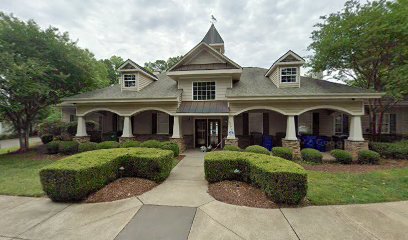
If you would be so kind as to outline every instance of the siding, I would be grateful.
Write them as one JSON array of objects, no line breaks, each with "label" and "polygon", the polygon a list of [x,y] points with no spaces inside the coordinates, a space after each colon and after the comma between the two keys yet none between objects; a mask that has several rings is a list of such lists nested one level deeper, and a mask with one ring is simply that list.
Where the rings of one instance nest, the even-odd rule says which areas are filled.
[{"label": "siding", "polygon": [[214,81],[216,85],[216,99],[214,100],[226,100],[226,92],[228,88],[231,88],[231,81],[233,81],[229,78],[218,79],[210,78],[201,79],[203,78],[199,79],[185,79],[179,80],[178,88],[183,90],[182,97],[183,101],[192,101],[192,85],[194,81]]}]

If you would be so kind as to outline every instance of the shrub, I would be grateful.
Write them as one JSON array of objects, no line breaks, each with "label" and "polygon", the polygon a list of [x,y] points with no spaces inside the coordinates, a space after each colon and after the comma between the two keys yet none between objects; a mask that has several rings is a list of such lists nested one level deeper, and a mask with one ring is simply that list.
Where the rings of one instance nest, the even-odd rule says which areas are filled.
[{"label": "shrub", "polygon": [[305,161],[319,163],[323,162],[322,161],[323,156],[322,155],[318,150],[309,148],[306,148],[301,151],[302,159]]},{"label": "shrub", "polygon": [[83,152],[95,150],[97,149],[97,146],[98,144],[94,142],[86,142],[82,143],[79,143],[78,150],[78,152]]},{"label": "shrub", "polygon": [[228,151],[238,151],[238,152],[242,150],[237,146],[231,145],[227,145],[225,146],[224,146],[223,150]]},{"label": "shrub", "polygon": [[386,158],[403,159],[408,159],[408,141],[401,141],[399,142],[392,143],[376,142],[370,142],[369,146],[371,150],[372,150],[378,153],[382,156]]},{"label": "shrub", "polygon": [[330,152],[330,153],[336,160],[338,162],[344,164],[348,164],[352,163],[352,157],[351,153],[348,152],[344,150],[339,149],[335,149]]},{"label": "shrub", "polygon": [[221,151],[219,152],[210,152],[205,156],[204,167],[206,179],[210,182],[216,182],[226,180],[236,180],[248,182],[262,189],[268,197],[272,199],[275,203],[298,204],[306,195],[307,191],[307,173],[301,166],[293,162],[276,157],[259,154],[244,152]]},{"label": "shrub", "polygon": [[272,155],[275,156],[280,157],[287,160],[292,160],[293,158],[293,150],[289,148],[285,147],[273,147],[272,150]]},{"label": "shrub", "polygon": [[[158,182],[165,180],[168,176],[172,168],[172,152],[167,150],[140,148],[121,148],[119,149],[106,149],[81,153],[71,156],[48,165],[40,170],[40,178],[44,192],[54,201],[78,201],[83,199],[93,192],[97,191],[110,182],[122,176],[127,177],[137,177],[146,178]],[[123,173],[118,169],[123,166],[124,168]]]},{"label": "shrub", "polygon": [[179,155],[179,151],[180,153],[179,147],[176,143],[168,142],[164,142],[162,143],[160,148],[166,150],[171,150],[173,153],[174,157],[180,156]]},{"label": "shrub", "polygon": [[376,152],[369,150],[360,150],[358,154],[358,162],[364,164],[378,164],[378,163],[380,159],[380,154]]},{"label": "shrub", "polygon": [[50,154],[57,154],[59,149],[59,145],[60,141],[52,141],[46,144],[47,153]]},{"label": "shrub", "polygon": [[97,144],[97,149],[104,149],[119,148],[120,146],[118,142],[114,141],[105,141]]},{"label": "shrub", "polygon": [[245,152],[249,152],[261,154],[270,155],[270,152],[265,148],[261,146],[257,145],[251,145],[253,146],[248,146],[245,150]]},{"label": "shrub", "polygon": [[162,144],[160,141],[156,140],[148,140],[146,141],[142,143],[141,142],[141,147],[150,148],[159,148],[163,145]]},{"label": "shrub", "polygon": [[68,155],[70,154],[74,154],[78,152],[78,142],[74,141],[60,141],[59,143],[58,152],[64,154]]},{"label": "shrub", "polygon": [[120,143],[120,147],[124,148],[135,147],[140,147],[141,143],[139,141],[131,140],[129,141],[127,141]]},{"label": "shrub", "polygon": [[41,136],[41,140],[43,144],[46,144],[52,141],[53,139],[53,135],[51,134],[45,134]]}]

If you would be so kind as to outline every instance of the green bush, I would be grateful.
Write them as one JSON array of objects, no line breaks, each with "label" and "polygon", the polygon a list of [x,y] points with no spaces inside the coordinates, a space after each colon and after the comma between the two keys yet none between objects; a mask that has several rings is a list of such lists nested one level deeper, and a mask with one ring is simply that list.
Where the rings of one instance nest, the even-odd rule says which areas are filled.
[{"label": "green bush", "polygon": [[78,142],[74,141],[60,141],[59,143],[58,152],[64,154],[68,155],[77,153],[78,151]]},{"label": "green bush", "polygon": [[348,152],[344,150],[339,149],[335,149],[330,152],[330,153],[336,160],[338,162],[344,164],[348,164],[352,163],[352,157],[351,153]]},{"label": "green bush", "polygon": [[146,141],[142,143],[141,142],[141,147],[150,148],[159,148],[163,145],[162,144],[160,141],[156,140],[148,140]]},{"label": "green bush", "polygon": [[236,151],[240,152],[242,150],[237,146],[231,145],[227,145],[225,146],[224,146],[223,150],[228,151]]},{"label": "green bush", "polygon": [[273,147],[272,150],[272,155],[275,156],[280,157],[287,160],[292,160],[293,158],[293,150],[291,148],[283,147]]},{"label": "green bush", "polygon": [[378,164],[378,163],[380,159],[380,154],[376,152],[369,150],[360,150],[358,154],[358,162],[362,164]]},{"label": "green bush", "polygon": [[46,144],[52,141],[53,141],[53,135],[51,134],[45,134],[41,136],[41,140],[43,144]]},{"label": "green bush", "polygon": [[97,144],[97,149],[104,149],[119,148],[120,146],[118,142],[114,141],[105,141]]},{"label": "green bush", "polygon": [[131,140],[129,141],[127,141],[120,143],[120,147],[124,148],[135,147],[140,147],[141,143],[139,141]]},{"label": "green bush", "polygon": [[245,152],[249,152],[261,154],[270,155],[270,152],[265,148],[261,146],[257,145],[251,145],[253,146],[248,146],[245,150]]},{"label": "green bush", "polygon": [[305,161],[319,163],[323,162],[322,161],[323,156],[322,155],[318,150],[309,148],[306,148],[301,151],[302,160],[303,159]]},{"label": "green bush", "polygon": [[262,189],[268,197],[272,199],[275,203],[298,204],[306,196],[307,190],[307,173],[301,166],[293,162],[276,157],[259,154],[244,152],[220,151],[218,152],[210,152],[205,157],[204,163],[205,177],[210,182],[215,182],[227,180],[236,180],[248,182]]},{"label": "green bush", "polygon": [[408,141],[401,141],[399,142],[392,143],[378,142],[370,142],[369,146],[371,150],[372,150],[378,153],[383,157],[385,158],[400,159],[408,159]]},{"label": "green bush", "polygon": [[97,146],[98,144],[94,142],[86,142],[82,143],[79,143],[78,150],[78,152],[83,152],[95,150],[97,149]]},{"label": "green bush", "polygon": [[46,149],[48,154],[57,154],[59,149],[59,145],[60,141],[52,141],[46,144]]},{"label": "green bush", "polygon": [[[167,150],[140,148],[119,148],[117,149],[106,149],[80,153],[55,162],[45,167],[40,170],[40,179],[44,192],[54,201],[80,201],[92,193],[100,189],[110,182],[120,177],[139,177],[144,178],[158,182],[165,180],[168,176],[172,168],[172,152]],[[124,167],[123,173],[118,169]]]},{"label": "green bush", "polygon": [[173,153],[174,157],[178,157],[179,155],[179,151],[180,153],[179,147],[176,143],[168,142],[162,142],[161,145],[160,149],[169,150],[171,150]]}]

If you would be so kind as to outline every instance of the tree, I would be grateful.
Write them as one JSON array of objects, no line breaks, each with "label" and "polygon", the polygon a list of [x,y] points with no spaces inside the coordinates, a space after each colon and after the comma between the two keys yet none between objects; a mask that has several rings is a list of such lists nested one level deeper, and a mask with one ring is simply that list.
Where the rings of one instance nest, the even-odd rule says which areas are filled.
[{"label": "tree", "polygon": [[[381,0],[361,4],[356,1],[347,1],[343,10],[320,18],[324,21],[315,25],[318,29],[312,32],[311,37],[313,41],[309,47],[314,53],[310,60],[309,64],[315,72],[326,70],[336,78],[345,81],[351,85],[362,87],[380,92],[385,92],[386,96],[382,99],[368,100],[372,135],[380,136],[383,113],[408,94],[408,13],[408,5],[406,0],[391,2]],[[380,124],[376,128],[376,119]]]},{"label": "tree", "polygon": [[32,20],[24,22],[11,15],[0,13],[0,115],[12,124],[13,128],[19,135],[21,150],[27,150],[29,146],[28,140],[30,129],[41,117],[46,108],[57,103],[63,97],[94,89],[108,84],[107,72],[103,65],[99,63],[88,50],[79,48],[76,43],[70,40],[68,33],[60,33],[57,28],[51,27],[43,30]]},{"label": "tree", "polygon": [[144,67],[151,72],[163,72],[175,65],[177,62],[181,60],[183,56],[169,57],[167,61],[163,60],[157,60],[154,62],[148,62],[144,64]]},{"label": "tree", "polygon": [[119,77],[120,73],[117,70],[119,67],[124,61],[120,56],[115,56],[115,55],[108,59],[99,60],[105,65],[110,82],[110,84],[117,84],[118,82]]}]

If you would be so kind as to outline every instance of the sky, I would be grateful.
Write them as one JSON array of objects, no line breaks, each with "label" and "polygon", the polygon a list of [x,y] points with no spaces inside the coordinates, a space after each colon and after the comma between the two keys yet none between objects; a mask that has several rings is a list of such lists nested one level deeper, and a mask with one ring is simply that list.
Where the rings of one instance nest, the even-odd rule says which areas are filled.
[{"label": "sky", "polygon": [[38,0],[0,0],[0,11],[7,13],[12,13],[17,17],[24,20],[33,19],[43,28],[54,26],[65,32],[69,32],[71,39],[77,40],[80,47],[89,49],[98,59],[118,55],[125,59],[129,58],[142,65],[146,62],[184,54],[200,42],[208,30],[211,24],[210,19],[213,14],[217,20],[215,25],[225,42],[225,55],[241,65],[247,67],[252,66],[269,68],[274,61],[290,49],[304,57],[312,54],[306,50],[311,41],[310,36],[320,16],[341,10],[344,4],[344,0],[281,0],[277,1],[251,0],[246,1],[238,0],[223,1],[219,0],[194,1],[184,0],[129,0],[125,1],[103,0],[71,0],[67,1],[55,0],[50,1]]}]

